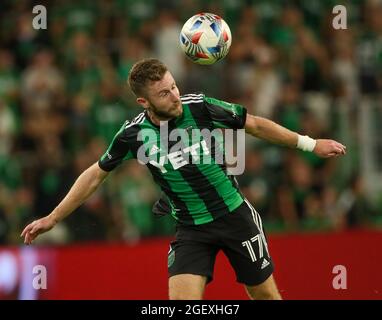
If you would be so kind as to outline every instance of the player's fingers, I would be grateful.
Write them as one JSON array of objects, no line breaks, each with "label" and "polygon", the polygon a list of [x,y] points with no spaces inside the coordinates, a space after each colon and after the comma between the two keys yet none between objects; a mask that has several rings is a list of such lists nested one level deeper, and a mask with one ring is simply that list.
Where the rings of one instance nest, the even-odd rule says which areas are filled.
[{"label": "player's fingers", "polygon": [[337,155],[344,153],[342,152],[344,151],[340,148],[335,148],[333,151],[334,154]]},{"label": "player's fingers", "polygon": [[30,224],[26,226],[22,232],[20,236],[23,237],[27,234],[26,233],[30,231],[32,227],[32,224]]},{"label": "player's fingers", "polygon": [[29,243],[30,245],[35,238],[36,238],[37,234],[38,233],[31,234],[33,233],[28,232],[26,235],[25,240],[24,242],[29,245]]},{"label": "player's fingers", "polygon": [[31,242],[31,238],[29,233],[30,232],[26,233],[24,240],[25,245],[26,244],[30,244]]},{"label": "player's fingers", "polygon": [[341,149],[341,153],[344,154],[346,153],[346,146],[340,143],[338,143],[337,146]]},{"label": "player's fingers", "polygon": [[338,147],[334,147],[334,149],[333,147],[330,153],[339,154],[343,153],[342,152],[342,149]]},{"label": "player's fingers", "polygon": [[24,228],[20,235],[20,237],[24,237],[27,231],[28,226]]},{"label": "player's fingers", "polygon": [[37,223],[31,230],[30,233],[31,235],[35,235],[35,234],[37,235],[40,229],[40,227]]}]

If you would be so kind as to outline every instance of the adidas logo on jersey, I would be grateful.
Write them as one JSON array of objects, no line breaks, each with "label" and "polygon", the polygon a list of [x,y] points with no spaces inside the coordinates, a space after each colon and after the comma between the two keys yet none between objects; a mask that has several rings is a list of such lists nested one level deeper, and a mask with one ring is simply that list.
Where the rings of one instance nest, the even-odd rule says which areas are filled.
[{"label": "adidas logo on jersey", "polygon": [[161,151],[160,147],[159,149],[158,146],[154,144],[151,149],[149,154],[150,156],[155,154]]},{"label": "adidas logo on jersey", "polygon": [[269,265],[270,265],[270,262],[266,259],[264,258],[263,262],[261,266],[261,269],[263,269]]}]

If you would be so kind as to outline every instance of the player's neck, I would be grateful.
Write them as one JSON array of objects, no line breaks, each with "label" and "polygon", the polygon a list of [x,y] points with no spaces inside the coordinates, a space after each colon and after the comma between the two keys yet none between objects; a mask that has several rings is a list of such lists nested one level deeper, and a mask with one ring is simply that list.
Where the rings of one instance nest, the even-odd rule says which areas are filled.
[{"label": "player's neck", "polygon": [[170,118],[164,118],[159,116],[155,114],[149,110],[147,110],[147,113],[152,123],[153,123],[158,126],[160,126],[160,122],[163,121],[168,121],[172,119]]}]

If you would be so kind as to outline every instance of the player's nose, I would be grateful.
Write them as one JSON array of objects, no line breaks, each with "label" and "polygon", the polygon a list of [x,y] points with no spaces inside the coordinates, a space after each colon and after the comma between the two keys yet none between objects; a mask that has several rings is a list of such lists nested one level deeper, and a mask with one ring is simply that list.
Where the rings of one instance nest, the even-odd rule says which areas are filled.
[{"label": "player's nose", "polygon": [[179,96],[176,92],[172,91],[171,94],[171,98],[172,102],[173,102],[175,103],[180,101],[180,97]]}]

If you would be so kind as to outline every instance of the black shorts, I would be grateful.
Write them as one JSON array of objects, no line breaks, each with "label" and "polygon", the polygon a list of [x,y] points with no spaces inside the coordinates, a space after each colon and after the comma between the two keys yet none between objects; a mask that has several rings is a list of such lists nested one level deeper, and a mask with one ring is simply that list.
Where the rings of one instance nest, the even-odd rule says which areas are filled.
[{"label": "black shorts", "polygon": [[213,271],[217,253],[222,250],[229,260],[232,266],[235,271],[238,282],[250,286],[261,284],[273,273],[274,268],[272,260],[270,256],[260,216],[247,200],[231,213],[219,218],[216,220],[206,224],[191,226],[177,225],[176,240],[171,242],[168,254],[168,269],[170,277],[179,274],[192,274],[206,276],[209,283],[213,278]]}]

